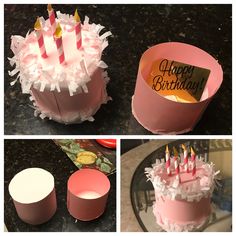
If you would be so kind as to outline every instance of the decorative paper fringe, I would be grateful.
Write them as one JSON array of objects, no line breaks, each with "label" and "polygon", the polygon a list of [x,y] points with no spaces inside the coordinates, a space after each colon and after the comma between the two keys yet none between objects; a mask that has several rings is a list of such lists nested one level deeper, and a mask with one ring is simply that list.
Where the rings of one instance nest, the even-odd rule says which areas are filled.
[{"label": "decorative paper fringe", "polygon": [[[33,104],[32,108],[35,109],[34,114],[35,117],[39,116],[41,119],[45,119],[46,117],[51,120],[53,116],[53,120],[55,120],[61,123],[69,124],[70,123],[81,123],[87,120],[88,121],[92,122],[95,120],[92,114],[95,114],[98,109],[101,106],[99,105],[105,104],[109,101],[113,99],[112,98],[108,96],[106,90],[106,85],[104,88],[104,96],[102,101],[95,110],[91,109],[89,109],[86,111],[79,111],[72,119],[70,116],[70,120],[65,120],[60,117],[56,118],[49,112],[42,110],[37,106],[37,103],[31,91],[29,92],[31,96],[29,98],[30,101],[34,103]],[[109,80],[106,70],[102,74],[103,78],[105,81]]]},{"label": "decorative paper fringe", "polygon": [[190,202],[195,201],[200,201],[203,197],[207,197],[212,194],[215,186],[215,182],[216,176],[219,172],[215,172],[213,163],[209,164],[201,161],[197,161],[197,166],[201,166],[204,171],[199,173],[198,171],[196,176],[201,180],[199,181],[193,181],[191,186],[188,186],[186,189],[183,184],[182,186],[175,178],[171,183],[167,184],[165,180],[164,180],[159,176],[165,171],[165,163],[161,163],[157,162],[151,166],[153,168],[145,168],[145,173],[149,181],[151,181],[155,190],[155,196],[158,197],[165,196],[172,200],[185,200]]},{"label": "decorative paper fringe", "polygon": [[[90,45],[84,48],[85,52],[84,57],[79,64],[64,68],[64,67],[55,70],[52,65],[42,69],[42,66],[37,58],[37,55],[28,52],[27,45],[28,43],[37,41],[35,34],[27,32],[25,38],[17,35],[11,37],[11,49],[15,55],[12,58],[8,58],[10,62],[11,66],[16,66],[13,70],[8,72],[10,76],[14,76],[18,74],[16,79],[10,83],[12,87],[17,81],[19,78],[22,88],[22,92],[29,94],[32,86],[37,87],[42,93],[45,89],[61,92],[61,85],[66,83],[71,97],[75,94],[83,92],[88,93],[87,83],[91,80],[90,76],[90,72],[87,64],[91,63],[94,56],[94,51]],[[82,26],[82,32],[87,30],[92,33],[95,42],[99,37],[99,49],[100,47],[99,55],[101,56],[102,52],[108,45],[107,37],[113,34],[109,31],[99,36],[99,34],[104,27],[99,24],[89,24],[89,19],[86,15],[84,22]],[[66,14],[62,14],[61,12],[57,12],[57,21],[66,25],[67,25],[66,30],[71,31],[74,26],[74,20],[72,15]],[[50,27],[50,22],[42,17],[40,17],[42,27],[45,34],[52,34]],[[96,66],[104,69],[108,67],[104,61],[94,61]],[[26,58],[31,62],[27,64],[20,63],[21,61]],[[109,80],[107,74],[104,78],[107,83]]]}]

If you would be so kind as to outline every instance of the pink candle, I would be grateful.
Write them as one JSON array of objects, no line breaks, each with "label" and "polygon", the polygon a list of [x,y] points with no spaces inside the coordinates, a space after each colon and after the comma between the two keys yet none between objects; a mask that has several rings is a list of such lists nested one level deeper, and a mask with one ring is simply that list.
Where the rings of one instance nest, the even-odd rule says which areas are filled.
[{"label": "pink candle", "polygon": [[196,156],[194,151],[192,147],[191,148],[191,154],[192,168],[192,176],[195,176],[196,174]]},{"label": "pink candle", "polygon": [[63,47],[62,36],[62,30],[60,25],[59,22],[56,28],[56,30],[54,34],[54,40],[55,38],[58,53],[59,59],[60,64],[63,64],[65,61],[64,51]]},{"label": "pink candle", "polygon": [[189,172],[188,165],[188,152],[186,147],[183,143],[182,145],[182,149],[184,150],[184,168],[185,172],[189,173],[187,172]]},{"label": "pink candle", "polygon": [[75,26],[76,40],[77,49],[81,49],[80,48],[82,44],[82,40],[81,29],[81,22],[77,9],[76,10],[74,16],[74,18],[76,22]]},{"label": "pink candle", "polygon": [[54,34],[56,30],[56,25],[55,14],[54,10],[51,5],[52,4],[48,4],[47,8],[49,17],[49,19],[52,29],[52,33]]},{"label": "pink candle", "polygon": [[44,41],[42,29],[41,24],[39,18],[37,18],[37,19],[34,26],[35,31],[37,38],[40,51],[41,57],[43,58],[47,58],[47,57]]},{"label": "pink candle", "polygon": [[181,182],[180,175],[179,163],[178,158],[178,152],[175,147],[173,148],[174,154],[174,163],[176,175],[176,179],[180,180],[178,181]]},{"label": "pink candle", "polygon": [[171,164],[170,159],[170,155],[168,147],[168,145],[166,145],[166,169],[169,176],[171,176],[171,172],[170,165]]}]

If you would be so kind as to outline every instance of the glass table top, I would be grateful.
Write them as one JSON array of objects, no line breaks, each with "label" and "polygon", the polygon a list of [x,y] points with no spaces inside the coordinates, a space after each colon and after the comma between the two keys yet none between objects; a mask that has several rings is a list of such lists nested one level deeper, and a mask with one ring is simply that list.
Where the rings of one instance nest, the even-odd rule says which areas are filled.
[{"label": "glass table top", "polygon": [[[153,203],[155,200],[155,196],[153,187],[151,182],[147,180],[144,170],[147,167],[151,167],[155,163],[157,158],[164,162],[165,156],[165,146],[162,146],[149,155],[140,163],[135,172],[132,179],[130,191],[131,200],[133,209],[137,219],[140,225],[144,231],[154,232],[156,231],[158,232],[163,231],[162,228],[157,225],[152,210]],[[178,140],[168,144],[170,151],[175,146],[179,152],[181,157],[182,150],[180,145],[184,143],[188,148],[191,146],[195,149],[198,157],[205,161],[208,161],[210,152],[220,152],[226,150],[231,150],[232,143],[227,141],[218,140],[214,143],[209,143],[209,140]],[[204,228],[203,231],[208,231],[208,227],[213,225],[222,220],[229,218],[227,225],[225,222],[225,229],[222,231],[231,231],[232,217],[231,212],[221,210],[218,206],[214,204],[213,207],[213,212],[208,223]],[[232,185],[231,190],[232,192]]]}]

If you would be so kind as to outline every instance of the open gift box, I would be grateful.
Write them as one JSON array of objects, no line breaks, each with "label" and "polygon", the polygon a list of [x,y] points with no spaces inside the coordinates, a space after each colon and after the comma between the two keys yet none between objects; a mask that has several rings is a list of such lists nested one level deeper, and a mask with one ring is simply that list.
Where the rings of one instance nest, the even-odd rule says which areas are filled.
[{"label": "open gift box", "polygon": [[[179,134],[191,131],[200,119],[208,105],[220,87],[223,80],[223,72],[219,63],[210,55],[204,51],[194,46],[187,44],[176,42],[169,42],[156,45],[145,51],[141,58],[139,66],[135,90],[132,100],[132,113],[139,123],[145,128],[155,134]],[[209,69],[210,73],[202,97],[200,101],[188,103],[173,101],[159,94],[148,85],[147,80],[153,63],[157,60],[165,58],[203,68]]]}]

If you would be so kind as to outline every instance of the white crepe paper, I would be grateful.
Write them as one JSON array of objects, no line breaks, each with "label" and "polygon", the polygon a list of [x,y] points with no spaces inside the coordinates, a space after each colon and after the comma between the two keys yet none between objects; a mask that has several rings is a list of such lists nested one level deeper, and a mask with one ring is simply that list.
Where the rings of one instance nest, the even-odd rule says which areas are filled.
[{"label": "white crepe paper", "polygon": [[[29,31],[25,37],[17,35],[11,36],[11,49],[14,55],[12,58],[8,58],[10,65],[15,67],[12,71],[8,71],[9,75],[13,77],[18,76],[10,83],[12,87],[18,80],[21,82],[22,93],[31,94],[31,88],[33,87],[42,93],[44,90],[61,92],[62,88],[68,88],[70,96],[80,93],[89,93],[87,83],[92,80],[90,79],[95,67],[99,67],[105,69],[109,66],[103,61],[96,58],[101,58],[101,56],[103,51],[108,45],[107,37],[112,35],[110,31],[106,32],[99,36],[100,32],[104,29],[104,26],[97,24],[90,24],[88,16],[85,16],[84,24],[81,24],[82,31],[82,35],[88,39],[85,46],[83,47],[84,53],[79,63],[64,67],[54,67],[53,65],[43,66],[37,54],[33,54],[28,48],[29,43],[37,42],[37,38],[34,31],[30,33]],[[60,23],[63,27],[63,30],[70,32],[74,29],[74,17],[68,14],[64,14],[58,11],[56,21]],[[86,120],[93,121],[94,119],[91,115],[95,111],[86,110],[78,113],[73,119],[81,122]],[[51,36],[52,34],[51,28],[49,20],[45,20],[42,16],[40,20],[44,34]],[[52,120],[52,114],[49,112],[40,110],[35,103],[35,115],[43,119],[47,117]],[[107,84],[109,80],[109,78],[106,71],[103,71],[102,75]],[[106,89],[104,87],[105,93],[103,104],[112,99],[107,96]],[[27,63],[23,63],[21,62],[27,59]],[[30,100],[35,100],[31,95]],[[99,57],[93,57],[96,53]],[[60,120],[58,120],[59,122],[66,123]],[[97,49],[93,48],[97,45]]]},{"label": "white crepe paper", "polygon": [[[61,86],[67,85],[70,95],[72,96],[76,93],[84,92],[87,93],[89,92],[86,85],[91,79],[91,73],[93,73],[91,64],[104,69],[108,67],[105,62],[98,60],[94,60],[94,54],[102,55],[102,52],[108,44],[107,37],[113,34],[109,31],[100,36],[99,35],[100,31],[105,27],[99,24],[89,24],[89,19],[86,15],[84,25],[82,25],[82,34],[89,30],[90,33],[88,37],[90,38],[89,42],[86,42],[86,47],[83,48],[85,52],[80,62],[77,66],[73,65],[69,67],[61,67],[61,69],[54,70],[54,66],[48,66],[43,68],[39,58],[31,53],[28,52],[27,47],[28,43],[37,41],[37,38],[33,32],[29,33],[24,37],[17,35],[11,37],[11,49],[14,54],[13,58],[8,58],[10,62],[11,66],[16,66],[13,70],[8,72],[10,76],[14,76],[18,74],[17,78],[12,81],[11,84],[13,86],[19,78],[22,85],[22,89],[23,93],[29,93],[31,86],[37,85],[36,87],[43,92],[46,88],[51,91],[57,90],[59,93],[61,90]],[[74,16],[57,12],[57,21],[67,26],[66,30],[70,31],[74,26]],[[41,21],[43,31],[47,34],[51,34],[50,26],[50,22],[42,17],[40,17],[40,23]],[[20,63],[25,58],[29,59],[27,64]],[[100,45],[99,50],[92,47],[94,45]]]},{"label": "white crepe paper", "polygon": [[[91,115],[95,113],[94,110],[89,108],[89,109],[82,111],[80,111],[68,120],[63,120],[59,117],[55,118],[53,114],[48,111],[40,110],[34,97],[31,91],[28,93],[32,96],[29,97],[30,101],[32,101],[33,102],[34,114],[35,117],[39,116],[41,119],[45,119],[45,117],[47,117],[51,120],[52,119],[57,121],[58,122],[67,124],[72,123],[81,123],[87,120],[88,121],[92,122],[95,120],[93,116]],[[107,95],[106,89],[104,86],[104,95],[103,99],[102,104],[105,104],[109,101],[113,99]],[[102,75],[104,80],[108,77],[103,77],[107,75],[108,74],[104,72]],[[100,106],[100,105],[95,109],[98,110]]]},{"label": "white crepe paper", "polygon": [[156,163],[152,165],[152,168],[145,168],[145,173],[148,180],[152,182],[155,191],[155,195],[158,197],[164,196],[172,200],[185,200],[190,202],[195,201],[200,201],[204,197],[209,197],[212,193],[214,189],[216,183],[215,182],[216,176],[219,172],[215,172],[213,163],[207,163],[198,160],[196,163],[198,167],[199,165],[204,170],[200,172],[198,170],[196,173],[196,177],[199,181],[192,181],[191,186],[185,187],[175,179],[167,184],[165,180],[159,176],[166,170],[165,163],[160,163],[156,162]]}]

